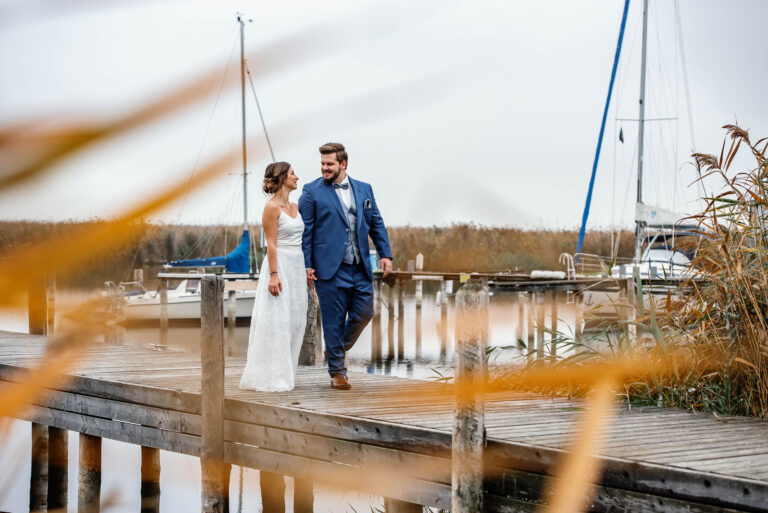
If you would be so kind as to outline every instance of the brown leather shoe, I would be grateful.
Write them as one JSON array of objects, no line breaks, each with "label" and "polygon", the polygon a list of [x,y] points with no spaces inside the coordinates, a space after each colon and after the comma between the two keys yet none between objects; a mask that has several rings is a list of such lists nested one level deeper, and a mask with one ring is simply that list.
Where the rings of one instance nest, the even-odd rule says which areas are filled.
[{"label": "brown leather shoe", "polygon": [[339,375],[341,374],[332,376],[331,381],[331,387],[335,389],[346,390],[350,389],[351,385],[349,384],[345,375]]}]

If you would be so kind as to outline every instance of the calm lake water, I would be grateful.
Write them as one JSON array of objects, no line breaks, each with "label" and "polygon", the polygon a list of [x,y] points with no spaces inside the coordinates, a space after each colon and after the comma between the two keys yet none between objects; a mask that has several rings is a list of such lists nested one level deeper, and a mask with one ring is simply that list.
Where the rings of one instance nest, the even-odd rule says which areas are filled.
[{"label": "calm lake water", "polygon": [[[385,304],[382,313],[383,362],[371,362],[371,327],[366,328],[358,342],[348,355],[348,367],[352,370],[420,379],[435,379],[439,373],[450,373],[455,342],[453,296],[449,296],[447,353],[441,358],[440,337],[440,307],[436,304],[435,295],[425,293],[422,310],[423,314],[422,342],[420,356],[416,352],[415,300],[411,297],[406,297],[404,326],[405,338],[405,355],[387,360],[387,309]],[[0,511],[20,512],[28,510],[30,467],[30,424],[22,421],[12,421],[0,443],[0,468],[5,470],[0,478]],[[102,501],[111,496],[115,501],[108,511],[132,513],[140,510],[140,450],[137,446],[104,439],[103,446]],[[161,456],[161,507],[164,512],[180,513],[200,510],[200,466],[197,458],[162,451]],[[518,312],[517,294],[498,292],[489,299],[490,346],[514,346]],[[336,512],[371,511],[381,505],[381,497],[322,486],[315,486],[315,512]],[[167,336],[170,348],[191,352],[200,352],[200,330],[196,327],[171,327]],[[243,469],[242,511],[261,511],[258,470]],[[77,471],[78,437],[76,433],[69,433],[69,512],[77,510]],[[159,343],[159,331],[155,328],[129,328],[125,335],[125,345],[148,346]],[[0,330],[27,332],[26,311],[0,311]],[[246,356],[249,326],[237,326],[233,339],[226,341],[232,355]],[[563,303],[558,305],[560,332],[570,333],[575,315],[575,306]],[[238,468],[233,468],[231,484],[231,511],[241,510]],[[522,352],[515,348],[494,353],[490,363],[522,361]],[[57,296],[60,311],[83,294],[59,292]],[[287,493],[286,511],[292,511],[292,493]],[[550,327],[550,308],[547,304],[546,325]],[[292,491],[292,480],[287,478],[287,491]]]}]

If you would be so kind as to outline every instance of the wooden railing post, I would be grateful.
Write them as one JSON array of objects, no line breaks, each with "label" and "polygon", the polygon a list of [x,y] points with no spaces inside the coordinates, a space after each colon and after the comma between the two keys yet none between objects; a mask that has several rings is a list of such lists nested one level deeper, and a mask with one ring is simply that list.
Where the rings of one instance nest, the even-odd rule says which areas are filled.
[{"label": "wooden railing post", "polygon": [[79,438],[79,468],[78,491],[78,513],[99,513],[100,507],[101,469],[102,441],[101,437],[80,433]]},{"label": "wooden railing post", "polygon": [[47,511],[48,475],[48,427],[40,424],[32,423],[31,428],[31,464],[30,487],[30,499],[29,510],[33,513],[41,513]]},{"label": "wooden railing post", "polygon": [[533,358],[535,349],[535,292],[530,292],[528,293],[527,323],[527,346],[526,351],[527,359]]},{"label": "wooden railing post", "polygon": [[141,476],[140,495],[141,499],[140,508],[141,513],[159,513],[160,509],[160,476],[161,468],[160,453],[159,449],[150,447],[141,446]]},{"label": "wooden railing post", "polygon": [[314,287],[308,287],[307,292],[307,306],[306,325],[302,345],[300,351],[298,365],[316,366],[318,360],[322,362],[322,345],[318,320],[319,310]]},{"label": "wooden railing post", "polygon": [[481,387],[486,377],[485,348],[487,341],[487,325],[489,296],[487,287],[480,279],[470,278],[456,294],[456,311],[458,332],[456,364],[454,419],[452,443],[452,513],[475,513],[483,510],[483,454],[485,443],[484,402]]},{"label": "wooden railing post", "polygon": [[224,461],[224,337],[223,304],[224,280],[218,276],[207,275],[202,278],[201,303],[201,352],[202,374],[201,407],[201,452],[200,456],[202,472],[202,512],[207,513],[224,513],[229,511],[229,477],[231,466]]},{"label": "wooden railing post", "polygon": [[53,427],[49,427],[48,476],[48,511],[61,509],[66,511],[67,505],[68,477],[68,431],[63,429]]},{"label": "wooden railing post", "polygon": [[[421,357],[422,334],[422,308],[423,286],[423,281],[419,279],[415,284],[415,307],[416,311],[415,320],[416,338],[415,342],[416,346],[416,357],[417,359]],[[415,266],[416,272],[421,272],[423,269],[424,260],[423,256],[420,252],[416,257]]]}]

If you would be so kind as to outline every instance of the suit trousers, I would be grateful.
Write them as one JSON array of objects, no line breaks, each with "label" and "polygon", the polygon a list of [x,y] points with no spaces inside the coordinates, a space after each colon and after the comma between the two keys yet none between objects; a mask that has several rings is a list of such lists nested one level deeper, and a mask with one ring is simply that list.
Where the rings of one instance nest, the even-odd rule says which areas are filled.
[{"label": "suit trousers", "polygon": [[342,263],[332,278],[327,280],[318,279],[315,283],[321,312],[322,324],[330,375],[346,375],[345,352],[350,350],[374,315],[373,284],[368,277],[362,263],[353,265]]}]

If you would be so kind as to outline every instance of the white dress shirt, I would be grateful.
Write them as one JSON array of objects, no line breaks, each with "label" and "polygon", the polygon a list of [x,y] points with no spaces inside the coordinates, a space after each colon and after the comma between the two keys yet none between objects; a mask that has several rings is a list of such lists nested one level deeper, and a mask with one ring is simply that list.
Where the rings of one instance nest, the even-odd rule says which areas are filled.
[{"label": "white dress shirt", "polygon": [[343,205],[345,206],[347,210],[354,205],[354,199],[352,189],[347,175],[340,184],[349,184],[348,189],[336,188],[335,187],[335,191]]}]

